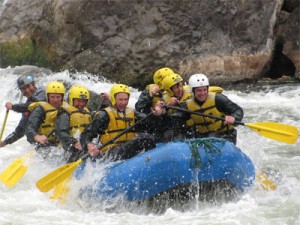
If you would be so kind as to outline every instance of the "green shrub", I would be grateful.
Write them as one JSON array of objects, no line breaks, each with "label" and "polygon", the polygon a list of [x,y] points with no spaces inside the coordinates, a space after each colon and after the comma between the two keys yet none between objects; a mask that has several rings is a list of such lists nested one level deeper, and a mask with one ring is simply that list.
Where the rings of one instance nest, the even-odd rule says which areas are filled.
[{"label": "green shrub", "polygon": [[8,66],[33,65],[41,67],[50,68],[48,69],[56,70],[57,69],[53,62],[51,60],[46,51],[46,50],[41,47],[34,44],[32,40],[28,39],[24,39],[19,42],[10,42],[0,43],[0,66],[3,68]]}]

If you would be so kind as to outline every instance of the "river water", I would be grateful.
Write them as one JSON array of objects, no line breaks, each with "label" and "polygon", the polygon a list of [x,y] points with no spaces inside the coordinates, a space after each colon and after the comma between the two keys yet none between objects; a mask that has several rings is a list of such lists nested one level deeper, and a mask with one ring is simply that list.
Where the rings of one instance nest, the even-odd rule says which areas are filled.
[{"label": "river water", "polygon": [[[221,225],[244,224],[255,225],[259,224],[270,225],[300,224],[300,146],[299,141],[295,144],[286,144],[264,137],[245,126],[238,126],[238,145],[253,161],[257,171],[261,170],[267,173],[270,179],[277,184],[278,188],[274,191],[264,191],[257,181],[253,187],[234,200],[225,202],[192,202],[186,207],[181,209],[167,208],[163,211],[156,213],[140,205],[133,205],[120,201],[113,203],[100,202],[96,204],[90,204],[78,198],[77,192],[79,183],[72,181],[70,194],[64,204],[49,198],[52,193],[41,193],[35,186],[36,181],[59,166],[59,162],[54,160],[46,163],[36,154],[32,159],[27,161],[28,171],[20,181],[13,188],[9,188],[0,182],[0,225],[10,225],[37,224],[41,225],[56,224],[76,225],[83,224],[105,224],[109,225],[118,224],[146,225],[167,224],[177,225],[216,224]],[[274,86],[263,86],[255,91],[245,87],[243,91],[235,89],[224,90],[224,94],[244,108],[245,115],[243,122],[252,123],[263,121],[272,121],[292,125],[300,129],[300,87],[298,83]],[[53,80],[61,80],[73,84],[83,84],[96,93],[108,92],[113,84],[104,80],[100,81],[89,74],[76,74],[76,79],[66,71],[37,78],[37,85],[44,85]],[[4,106],[7,101],[18,103],[25,100],[21,97],[16,85],[17,75],[13,75],[9,68],[0,70],[1,87],[0,108],[0,127],[2,128],[6,110]],[[0,173],[16,159],[35,149],[24,138],[17,142],[0,149]],[[4,132],[3,139],[14,130],[20,118],[20,114],[10,111]],[[131,88],[132,93],[129,105],[133,107],[140,93],[135,89]]]}]

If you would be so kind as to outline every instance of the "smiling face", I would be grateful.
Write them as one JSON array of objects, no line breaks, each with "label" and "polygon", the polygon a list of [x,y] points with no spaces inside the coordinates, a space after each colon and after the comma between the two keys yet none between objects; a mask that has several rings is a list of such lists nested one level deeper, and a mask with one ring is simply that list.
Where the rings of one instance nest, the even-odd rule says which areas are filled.
[{"label": "smiling face", "polygon": [[23,96],[27,97],[28,98],[32,97],[36,89],[36,88],[33,83],[29,83],[31,84],[28,84],[20,88],[21,91]]},{"label": "smiling face", "polygon": [[88,100],[86,99],[82,99],[74,98],[73,101],[73,106],[77,108],[78,109],[82,109],[87,106]]},{"label": "smiling face", "polygon": [[128,104],[129,100],[129,94],[125,93],[121,93],[123,92],[115,94],[115,98],[116,102],[115,106],[117,109],[118,110],[122,112],[125,111],[126,108]]},{"label": "smiling face", "polygon": [[198,100],[200,102],[204,102],[206,99],[208,95],[208,87],[206,86],[202,87],[197,87],[193,88],[194,98]]},{"label": "smiling face", "polygon": [[183,93],[183,82],[180,82],[176,84],[171,87],[171,89],[173,92],[175,97],[180,98],[182,97]]}]

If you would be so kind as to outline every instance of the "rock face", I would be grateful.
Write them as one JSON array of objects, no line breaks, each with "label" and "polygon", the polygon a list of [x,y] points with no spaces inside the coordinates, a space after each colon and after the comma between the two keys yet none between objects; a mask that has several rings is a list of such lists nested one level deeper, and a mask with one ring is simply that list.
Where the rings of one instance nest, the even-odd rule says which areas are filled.
[{"label": "rock face", "polygon": [[[152,82],[152,76],[156,69],[167,66],[182,75],[186,81],[191,74],[200,72],[208,75],[212,84],[221,85],[226,83],[257,79],[266,76],[274,76],[289,75],[300,79],[300,17],[300,0],[258,0],[254,1],[236,0],[172,0],[151,1],[147,0],[29,0],[24,1],[14,0],[8,0],[3,7],[0,17],[0,44],[11,42],[18,43],[25,39],[30,39],[34,46],[44,49],[51,61],[61,69],[70,69],[98,74],[116,82],[122,82],[135,87],[141,87]],[[288,60],[289,63],[281,65]]]}]

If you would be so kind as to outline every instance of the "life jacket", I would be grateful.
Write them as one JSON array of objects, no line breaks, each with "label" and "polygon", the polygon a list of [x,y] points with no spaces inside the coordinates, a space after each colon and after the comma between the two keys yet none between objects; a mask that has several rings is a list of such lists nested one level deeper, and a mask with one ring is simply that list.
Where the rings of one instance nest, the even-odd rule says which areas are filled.
[{"label": "life jacket", "polygon": [[[152,107],[154,107],[157,101],[158,103],[159,99],[160,101],[162,97],[162,93],[160,91],[158,92],[153,96],[152,101]],[[150,93],[150,87],[154,86],[158,86],[155,84],[150,84],[146,86],[147,91],[148,89],[149,95]]]},{"label": "life jacket", "polygon": [[[183,86],[183,94],[179,100],[180,103],[184,103],[185,102],[189,99],[193,98],[193,95],[189,86],[188,85],[184,85],[186,86]],[[163,101],[166,103],[164,104],[168,104],[170,100],[172,97],[165,91],[163,94]],[[172,113],[176,112],[176,110],[170,109],[168,109],[168,113],[169,115],[174,114]]]},{"label": "life jacket", "polygon": [[[192,125],[190,120],[187,125],[191,126],[191,125],[195,126],[196,130],[201,134],[206,134],[212,132],[225,132],[234,128],[234,125],[224,124],[224,120],[220,120],[212,118],[199,116],[200,115],[191,114],[191,119],[193,123]],[[193,99],[191,99],[187,100],[187,107],[189,111],[193,111],[198,112],[209,115],[211,115],[224,118],[225,114],[221,112],[216,108],[215,99],[216,94],[212,93],[209,93],[207,98],[205,102],[201,105],[200,105]]]},{"label": "life jacket", "polygon": [[[100,139],[101,143],[105,144],[106,143],[123,131],[129,127],[135,124],[135,117],[134,110],[130,108],[126,107],[124,114],[117,111],[114,107],[108,107],[104,109],[108,114],[109,116],[109,123],[108,127],[104,132],[100,134]],[[102,148],[102,152],[104,152],[113,147],[119,145],[128,141],[132,139],[136,136],[134,131],[130,130],[117,139],[114,143],[115,144],[110,144]]]},{"label": "life jacket", "polygon": [[68,105],[65,107],[64,108],[70,116],[70,135],[74,137],[75,134],[78,134],[78,132],[81,134],[87,125],[91,123],[92,120],[90,112],[88,108],[86,107],[85,107],[81,110],[71,105]]},{"label": "life jacket", "polygon": [[209,93],[213,92],[211,93],[221,93],[225,90],[224,89],[218,86],[209,86],[209,91],[208,89]]},{"label": "life jacket", "polygon": [[[29,105],[28,109],[31,113],[36,107],[40,106],[42,107],[45,113],[45,118],[43,122],[38,129],[38,134],[40,135],[44,135],[46,136],[55,129],[55,122],[57,118],[58,114],[58,109],[54,107],[50,104],[48,102],[44,102],[40,101],[42,102],[34,102]],[[57,144],[59,144],[58,137],[57,139],[56,135],[51,135],[48,137],[48,141]],[[68,103],[65,102],[64,101],[60,107],[62,108],[66,108],[68,107]]]}]

